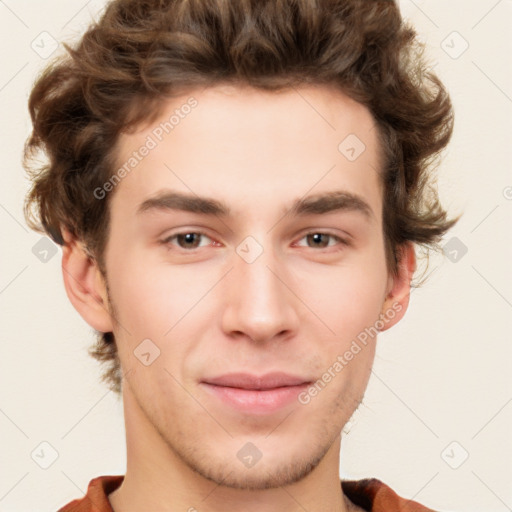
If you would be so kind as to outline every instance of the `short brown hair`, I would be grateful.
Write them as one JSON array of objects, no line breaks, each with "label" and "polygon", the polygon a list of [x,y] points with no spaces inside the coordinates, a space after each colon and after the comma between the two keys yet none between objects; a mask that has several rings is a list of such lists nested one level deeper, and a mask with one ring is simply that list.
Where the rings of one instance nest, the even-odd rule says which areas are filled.
[{"label": "short brown hair", "polygon": [[[385,160],[380,173],[384,196],[383,225],[388,270],[397,274],[400,246],[411,241],[427,249],[439,249],[440,238],[458,219],[448,220],[434,187],[433,164],[450,139],[453,127],[453,111],[449,96],[440,80],[428,67],[414,29],[403,21],[396,1],[387,0],[114,0],[74,46],[64,45],[69,54],[56,59],[38,76],[28,103],[34,131],[25,143],[24,165],[33,182],[25,203],[25,215],[30,228],[47,233],[56,243],[63,244],[61,230],[63,226],[86,245],[106,277],[103,257],[109,228],[108,197],[100,201],[92,193],[114,173],[116,143],[121,132],[156,118],[158,102],[189,89],[219,84],[246,85],[270,91],[305,85],[331,85],[369,108],[375,119]],[[92,356],[110,364],[101,378],[118,394],[121,390],[120,369],[114,335],[100,332]],[[40,150],[47,155],[43,165],[36,158]]]}]

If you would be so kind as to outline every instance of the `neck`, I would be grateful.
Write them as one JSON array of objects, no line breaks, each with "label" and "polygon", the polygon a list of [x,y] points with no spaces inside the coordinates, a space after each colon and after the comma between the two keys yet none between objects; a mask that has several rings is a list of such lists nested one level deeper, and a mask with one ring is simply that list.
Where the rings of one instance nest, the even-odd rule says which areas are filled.
[{"label": "neck", "polygon": [[[273,478],[269,471],[265,470],[269,480],[266,485],[248,487],[227,485],[217,476],[215,461],[211,461],[211,476],[194,467],[178,453],[173,444],[157,431],[138,404],[129,387],[125,386],[123,393],[127,450],[127,469],[122,485],[108,496],[114,512],[137,512],[141,510],[157,510],[163,512],[221,512],[228,510],[235,512],[254,512],[264,510],[268,512],[302,512],[306,510],[313,512],[348,512],[356,510],[342,492],[339,476],[340,435],[336,438],[319,462],[301,479],[285,485],[275,485],[283,475]],[[241,465],[233,464],[233,471],[245,470]],[[208,454],[205,450],[204,460],[208,460]],[[195,449],[199,451],[202,447],[196,445]],[[251,470],[259,470],[256,464]]]}]

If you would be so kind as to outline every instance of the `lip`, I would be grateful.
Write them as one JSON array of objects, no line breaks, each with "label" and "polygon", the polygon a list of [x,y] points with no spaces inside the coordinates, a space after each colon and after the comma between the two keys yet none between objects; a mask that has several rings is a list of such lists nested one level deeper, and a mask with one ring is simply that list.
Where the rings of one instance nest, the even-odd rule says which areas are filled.
[{"label": "lip", "polygon": [[260,415],[273,413],[297,400],[298,394],[306,389],[313,382],[303,378],[280,372],[274,372],[262,376],[258,376],[242,373],[232,373],[204,380],[200,384],[207,392],[218,399],[223,403],[241,412]]},{"label": "lip", "polygon": [[247,373],[230,373],[215,377],[204,379],[203,382],[220,386],[252,390],[264,390],[288,386],[295,386],[311,382],[309,379],[281,372],[272,372],[261,376],[252,375]]}]

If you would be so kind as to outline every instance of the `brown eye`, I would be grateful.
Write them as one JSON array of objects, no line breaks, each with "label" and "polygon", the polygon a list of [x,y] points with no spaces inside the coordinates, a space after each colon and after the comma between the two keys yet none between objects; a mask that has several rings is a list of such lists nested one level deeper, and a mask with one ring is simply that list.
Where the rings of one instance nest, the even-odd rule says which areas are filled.
[{"label": "brown eye", "polygon": [[333,238],[328,235],[324,233],[315,233],[311,234],[306,235],[307,241],[313,243],[313,246],[320,247],[327,247],[329,242],[329,237]]},{"label": "brown eye", "polygon": [[[308,247],[314,248],[318,248],[322,249],[339,245],[345,246],[348,245],[348,242],[336,235],[330,233],[320,232],[309,232],[302,238],[307,240]],[[331,239],[339,243],[329,244],[329,243]]]},{"label": "brown eye", "polygon": [[204,233],[196,232],[183,232],[181,233],[177,233],[163,240],[163,244],[174,245],[170,242],[176,239],[178,247],[182,249],[189,250],[196,249],[200,247],[199,243],[202,237],[210,239]]}]

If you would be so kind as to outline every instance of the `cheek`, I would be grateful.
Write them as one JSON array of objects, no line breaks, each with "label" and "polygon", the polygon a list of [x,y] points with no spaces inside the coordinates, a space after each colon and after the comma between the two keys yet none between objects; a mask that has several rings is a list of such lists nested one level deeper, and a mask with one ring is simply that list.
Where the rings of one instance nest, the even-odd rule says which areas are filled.
[{"label": "cheek", "polygon": [[155,266],[140,264],[144,260],[125,254],[112,269],[109,277],[112,299],[116,306],[120,322],[132,334],[138,339],[141,335],[145,337],[161,336],[172,327],[177,312],[175,312],[176,306],[182,304],[180,299],[183,295],[181,283],[168,280],[162,277],[162,272],[156,272]]},{"label": "cheek", "polygon": [[334,334],[318,322],[310,323],[312,338],[318,339],[314,333],[325,332],[324,338],[318,341],[321,345],[321,371],[316,388],[312,392],[323,396],[316,404],[327,404],[332,410],[333,417],[345,418],[340,415],[340,410],[351,413],[358,404],[368,382],[375,353],[376,331],[375,327],[381,311],[386,274],[379,270],[379,265],[375,265],[371,268],[367,266],[345,268],[329,274],[329,279],[309,279],[309,287],[317,298],[316,305],[310,309],[318,312],[323,324],[327,325]]},{"label": "cheek", "polygon": [[345,265],[338,267],[320,267],[313,273],[300,280],[300,289],[298,295],[304,297],[304,301],[332,331],[336,332],[336,338],[346,341],[356,336],[364,328],[374,324],[380,314],[383,302],[387,276],[384,266],[375,261],[356,265]]},{"label": "cheek", "polygon": [[[139,343],[141,339],[148,338],[154,341],[162,350],[169,345],[169,341],[177,336],[182,336],[183,332],[191,332],[199,323],[206,309],[210,307],[215,295],[207,293],[216,280],[211,271],[201,271],[191,266],[166,264],[161,262],[140,263],[148,260],[147,255],[138,255],[134,252],[133,256],[126,255],[112,273],[111,280],[112,298],[116,305],[119,320],[131,335],[128,342],[131,345]],[[121,337],[127,333],[120,328]]]},{"label": "cheek", "polygon": [[[193,307],[198,301],[190,291],[183,293],[186,289],[183,273],[176,270],[171,271],[168,267],[164,276],[162,271],[156,272],[154,266],[132,265],[127,261],[112,275],[112,299],[116,306],[119,321],[122,327],[118,327],[115,333],[118,343],[119,357],[126,372],[130,372],[130,379],[150,394],[150,388],[160,388],[163,394],[172,393],[174,380],[170,377],[169,372],[173,375],[179,376],[179,365],[193,348],[194,343],[183,343],[187,338],[186,334],[194,340],[193,332],[194,326]],[[150,353],[147,367],[143,359],[145,353]]]}]

